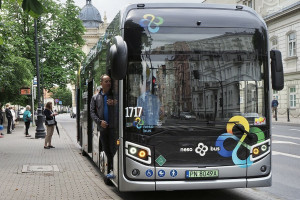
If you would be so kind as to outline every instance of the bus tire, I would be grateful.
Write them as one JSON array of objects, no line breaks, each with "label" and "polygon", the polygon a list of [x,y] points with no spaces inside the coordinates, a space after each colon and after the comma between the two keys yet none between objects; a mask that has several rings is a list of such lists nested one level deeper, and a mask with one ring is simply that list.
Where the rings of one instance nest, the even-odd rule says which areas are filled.
[{"label": "bus tire", "polygon": [[83,149],[83,147],[81,152],[82,156],[86,157],[88,155]]},{"label": "bus tire", "polygon": [[112,186],[113,184],[110,179],[108,179],[105,175],[104,177],[104,183],[109,186]]}]

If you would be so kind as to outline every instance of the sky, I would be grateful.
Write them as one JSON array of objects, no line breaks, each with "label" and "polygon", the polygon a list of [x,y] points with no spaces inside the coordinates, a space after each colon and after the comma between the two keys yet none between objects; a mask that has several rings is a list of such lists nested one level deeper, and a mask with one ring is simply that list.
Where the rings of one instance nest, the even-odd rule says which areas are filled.
[{"label": "sky", "polygon": [[[130,3],[152,3],[157,2],[161,3],[162,1],[162,0],[93,0],[91,1],[92,5],[96,7],[100,13],[102,19],[103,21],[104,13],[105,11],[106,13],[106,14],[108,22],[111,22],[112,20],[119,10],[120,10]],[[78,7],[83,8],[86,4],[86,0],[74,0],[75,3]],[[174,3],[178,2],[178,3],[182,2],[186,3],[188,1],[184,0],[179,1],[177,0],[163,0],[164,1],[162,2],[167,2]],[[187,0],[190,2],[202,2],[202,0]],[[59,0],[61,3],[65,3],[65,0]]]}]

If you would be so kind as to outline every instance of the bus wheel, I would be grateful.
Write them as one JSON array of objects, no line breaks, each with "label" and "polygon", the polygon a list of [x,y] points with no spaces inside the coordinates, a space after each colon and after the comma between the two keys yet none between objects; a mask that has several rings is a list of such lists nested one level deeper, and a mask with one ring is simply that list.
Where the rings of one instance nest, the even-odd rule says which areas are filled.
[{"label": "bus wheel", "polygon": [[101,173],[104,173],[105,167],[105,159],[104,156],[105,158],[104,154],[105,156],[104,151],[101,151],[99,157],[99,168]]},{"label": "bus wheel", "polygon": [[82,156],[85,156],[85,158],[88,154],[84,151],[83,147],[81,151]]},{"label": "bus wheel", "polygon": [[111,181],[111,180],[104,176],[104,183],[107,185],[112,186],[113,185]]}]

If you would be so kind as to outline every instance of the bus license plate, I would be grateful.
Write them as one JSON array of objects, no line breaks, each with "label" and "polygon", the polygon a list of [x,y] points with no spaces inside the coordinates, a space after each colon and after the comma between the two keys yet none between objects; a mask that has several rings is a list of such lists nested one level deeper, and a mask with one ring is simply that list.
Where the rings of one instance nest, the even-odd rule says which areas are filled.
[{"label": "bus license plate", "polygon": [[185,174],[186,174],[186,178],[188,179],[205,178],[217,178],[219,175],[219,171],[217,170],[187,170]]}]

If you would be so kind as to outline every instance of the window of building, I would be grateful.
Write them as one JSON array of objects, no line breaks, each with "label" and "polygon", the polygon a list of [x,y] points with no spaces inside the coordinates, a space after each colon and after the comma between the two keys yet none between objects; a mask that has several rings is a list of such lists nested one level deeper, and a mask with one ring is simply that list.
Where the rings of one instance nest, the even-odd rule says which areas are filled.
[{"label": "window of building", "polygon": [[244,2],[243,0],[243,5],[245,5],[251,8],[253,8],[253,4],[252,0],[245,0]]},{"label": "window of building", "polygon": [[288,35],[288,55],[289,57],[294,56],[296,56],[296,33],[294,32],[289,34]]},{"label": "window of building", "polygon": [[278,45],[277,38],[272,38],[271,41],[271,50],[277,50],[278,49]]},{"label": "window of building", "polygon": [[295,87],[291,87],[290,89],[289,87],[289,94],[290,108],[295,108],[296,106],[296,88]]}]

